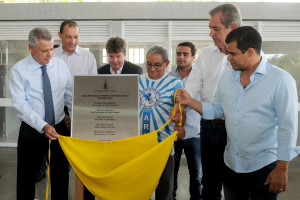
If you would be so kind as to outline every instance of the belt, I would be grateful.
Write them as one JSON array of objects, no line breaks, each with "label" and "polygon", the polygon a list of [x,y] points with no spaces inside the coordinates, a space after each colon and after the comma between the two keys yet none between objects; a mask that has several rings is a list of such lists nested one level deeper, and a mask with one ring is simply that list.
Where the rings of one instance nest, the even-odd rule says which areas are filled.
[{"label": "belt", "polygon": [[218,119],[210,120],[200,119],[204,122],[207,123],[220,124],[224,124],[225,122],[225,120]]}]

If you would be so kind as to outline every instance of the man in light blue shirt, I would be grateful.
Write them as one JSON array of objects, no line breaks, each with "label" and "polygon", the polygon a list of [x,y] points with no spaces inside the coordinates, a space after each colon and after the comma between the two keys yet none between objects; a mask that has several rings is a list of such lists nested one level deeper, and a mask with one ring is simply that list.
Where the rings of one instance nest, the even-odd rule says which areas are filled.
[{"label": "man in light blue shirt", "polygon": [[224,188],[225,198],[231,200],[238,200],[251,198],[251,200],[266,199],[277,199],[278,193],[285,191],[287,186],[287,174],[289,162],[300,153],[299,147],[296,148],[298,120],[298,103],[296,85],[295,81],[290,74],[283,70],[266,62],[260,55],[262,39],[259,33],[252,27],[245,26],[236,29],[230,32],[226,39],[226,48],[229,54],[227,59],[231,62],[233,69],[225,71],[220,79],[212,104],[203,102],[201,103],[191,98],[187,92],[182,89],[177,95],[176,100],[181,101],[182,104],[190,106],[201,114],[204,119],[211,119],[225,117],[226,128],[227,132],[227,144],[224,155],[224,160],[227,167],[225,171]]},{"label": "man in light blue shirt", "polygon": [[[9,84],[12,97],[12,102],[18,116],[22,121],[19,134],[17,152],[17,199],[20,200],[26,199],[33,200],[35,196],[35,179],[45,155],[49,148],[49,144],[48,140],[51,139],[51,160],[50,164],[51,174],[51,199],[55,200],[59,199],[68,200],[68,185],[69,177],[68,162],[64,154],[61,149],[57,139],[59,134],[68,136],[64,121],[64,105],[66,105],[71,113],[72,95],[72,78],[66,65],[61,59],[52,58],[53,52],[53,41],[51,33],[46,28],[34,28],[29,35],[29,48],[31,55],[15,64],[10,71]],[[51,122],[44,117],[49,115],[50,110],[55,110]],[[42,73],[42,68],[46,68],[48,77],[48,81],[44,81],[45,76]],[[44,85],[50,82],[50,87],[44,94]],[[44,98],[46,101],[53,101],[53,106],[45,103]],[[52,100],[47,98],[49,93],[52,94]]]}]

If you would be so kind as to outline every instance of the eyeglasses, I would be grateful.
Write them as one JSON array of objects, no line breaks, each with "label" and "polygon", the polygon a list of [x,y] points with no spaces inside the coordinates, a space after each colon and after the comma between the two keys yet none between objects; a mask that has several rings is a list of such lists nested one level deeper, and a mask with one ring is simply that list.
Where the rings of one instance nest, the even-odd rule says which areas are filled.
[{"label": "eyeglasses", "polygon": [[164,63],[154,63],[154,64],[146,62],[145,65],[149,68],[153,67],[152,66],[156,69],[160,68]]}]

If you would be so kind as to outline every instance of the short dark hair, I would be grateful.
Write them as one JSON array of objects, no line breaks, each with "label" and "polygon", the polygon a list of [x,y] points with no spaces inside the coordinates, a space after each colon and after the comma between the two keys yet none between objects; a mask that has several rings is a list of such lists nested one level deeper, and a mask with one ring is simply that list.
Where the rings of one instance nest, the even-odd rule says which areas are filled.
[{"label": "short dark hair", "polygon": [[260,56],[261,47],[262,43],[262,38],[258,31],[254,28],[250,26],[242,26],[244,27],[240,27],[233,30],[228,34],[225,40],[226,44],[236,41],[237,43],[237,48],[243,53],[245,53],[249,48],[253,48]]},{"label": "short dark hair", "polygon": [[229,28],[232,23],[235,23],[239,26],[237,27],[241,26],[242,20],[242,18],[238,7],[235,5],[227,3],[228,4],[223,4],[218,6],[209,11],[210,16],[212,16],[217,13],[220,12],[224,13],[223,14],[220,20],[223,25],[227,28]]},{"label": "short dark hair", "polygon": [[186,42],[188,41],[179,43],[176,50],[177,50],[179,46],[186,46],[191,48],[191,52],[192,56],[195,56],[196,52],[196,48],[194,44],[191,42]]},{"label": "short dark hair", "polygon": [[126,41],[122,38],[118,36],[113,37],[109,38],[109,39],[106,43],[106,48],[107,54],[112,53],[117,53],[124,52],[122,53],[126,54],[126,49],[127,45]]},{"label": "short dark hair", "polygon": [[62,22],[60,28],[60,32],[62,35],[64,28],[64,27],[68,25],[70,27],[78,27],[78,25],[75,21],[71,20],[66,20]]}]

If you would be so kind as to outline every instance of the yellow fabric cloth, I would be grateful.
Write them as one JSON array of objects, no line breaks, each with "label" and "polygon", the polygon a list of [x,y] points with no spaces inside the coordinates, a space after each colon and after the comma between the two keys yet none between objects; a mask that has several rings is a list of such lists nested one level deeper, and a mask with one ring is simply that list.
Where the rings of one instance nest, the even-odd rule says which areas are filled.
[{"label": "yellow fabric cloth", "polygon": [[161,175],[164,169],[172,148],[173,144],[176,139],[177,131],[160,143],[157,143],[157,131],[145,135],[114,141],[96,141],[60,136],[59,141],[61,147],[75,172],[84,185],[94,194],[97,199],[102,200],[149,200],[157,186]]}]

